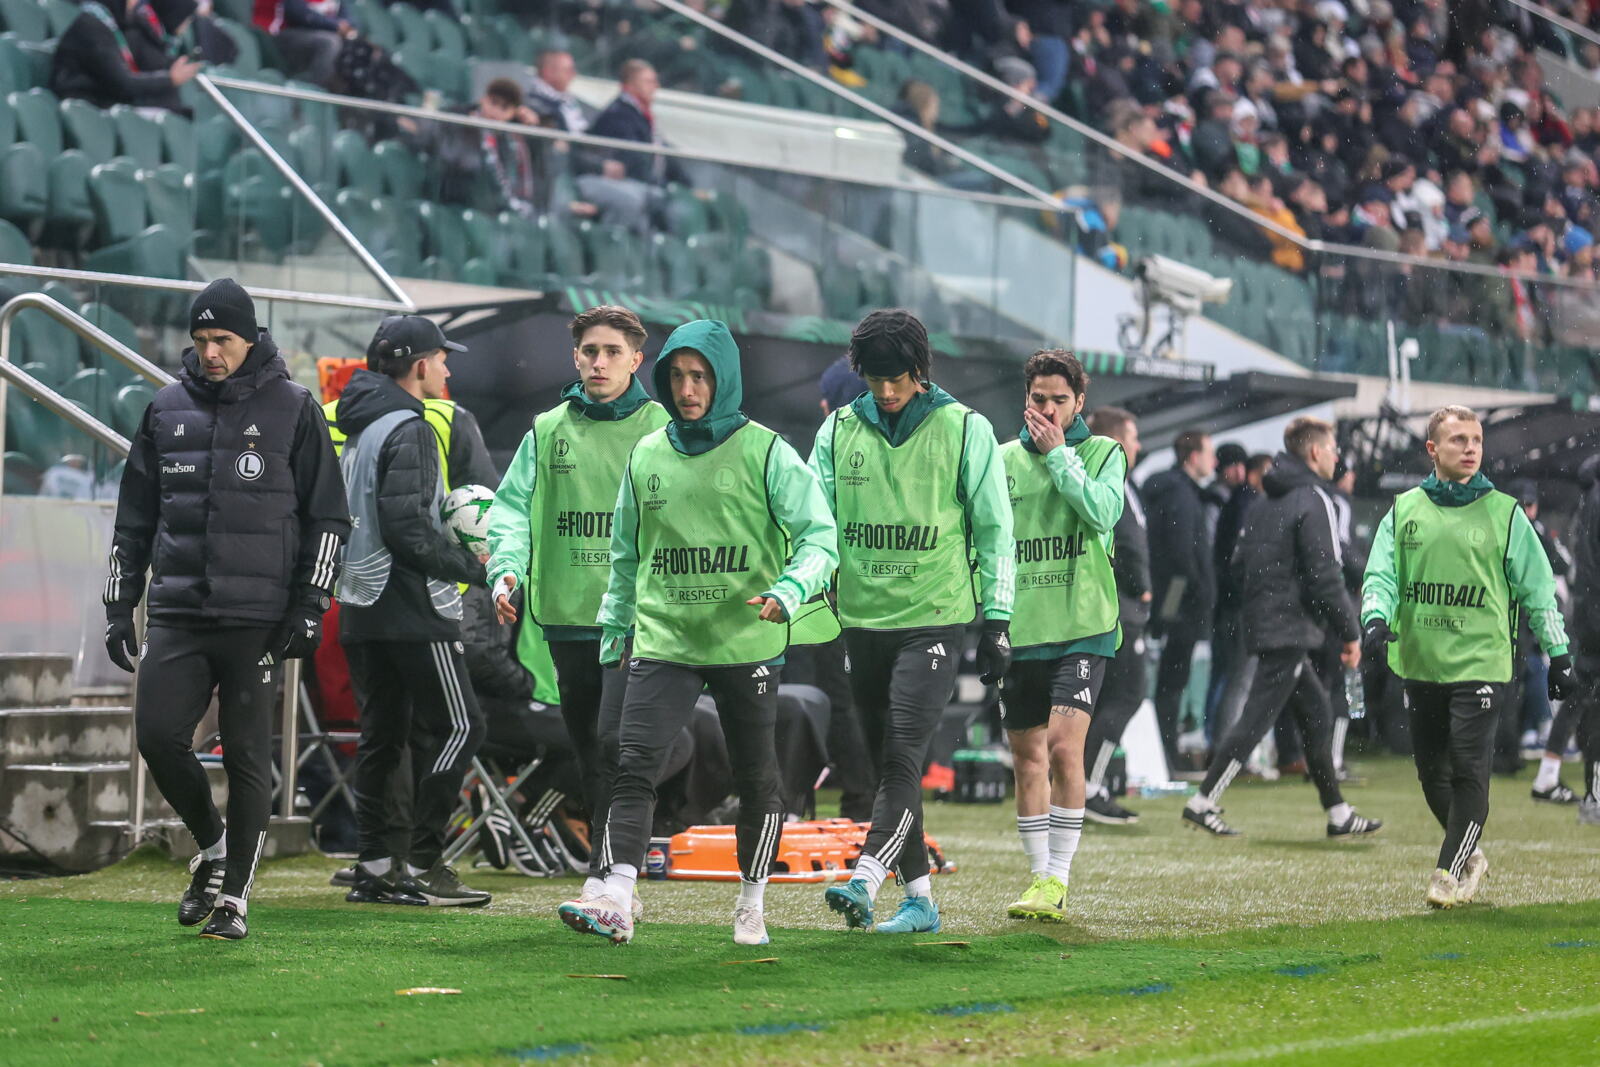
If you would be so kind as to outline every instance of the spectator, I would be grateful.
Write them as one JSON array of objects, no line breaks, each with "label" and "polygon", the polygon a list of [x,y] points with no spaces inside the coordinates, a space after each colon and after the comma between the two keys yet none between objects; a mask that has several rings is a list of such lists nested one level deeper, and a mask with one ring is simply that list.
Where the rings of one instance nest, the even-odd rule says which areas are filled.
[{"label": "spectator", "polygon": [[[1039,112],[1008,96],[999,101],[983,126],[991,135],[1008,140],[1034,144],[1041,143],[1050,136],[1050,123]],[[995,64],[998,77],[1009,86],[1026,95],[1036,95],[1038,83],[1034,69],[1026,60],[1007,56]]]},{"label": "spectator", "polygon": [[547,49],[538,54],[535,74],[529,78],[524,100],[545,126],[579,135],[588,131],[592,118],[590,110],[569,89],[577,74],[575,62],[571,53],[564,49]]},{"label": "spectator", "polygon": [[[441,165],[440,194],[444,201],[471,207],[493,216],[506,209],[528,218],[548,210],[552,186],[547,175],[541,175],[533,148],[527,138],[491,130],[439,124],[432,149]],[[456,112],[493,121],[538,126],[538,116],[524,104],[520,87],[509,78],[491,80],[476,104]],[[574,200],[566,206],[577,215],[595,215],[595,206]]]},{"label": "spectator", "polygon": [[358,27],[347,6],[347,0],[254,0],[253,24],[273,37],[293,77],[301,78],[319,86],[328,87],[334,83],[339,56],[345,41],[358,37]]},{"label": "spectator", "polygon": [[1031,32],[1030,58],[1039,76],[1034,91],[1041,100],[1051,104],[1060,95],[1067,82],[1071,52],[1068,44],[1074,33],[1068,0],[1007,0],[1007,10],[1027,24]]},{"label": "spectator", "polygon": [[[982,191],[992,188],[993,179],[988,175],[970,168],[927,140],[919,137],[906,137],[904,161],[913,168],[955,188]],[[893,111],[930,132],[938,132],[941,100],[937,91],[928,82],[912,79],[902,85],[898,102]]]},{"label": "spectator", "polygon": [[94,500],[96,493],[96,480],[86,457],[81,454],[65,454],[45,470],[38,491],[38,496],[78,500]]},{"label": "spectator", "polygon": [[[658,145],[665,143],[658,131],[652,105],[661,85],[655,67],[643,60],[631,59],[624,62],[619,73],[619,94],[592,123],[589,132],[595,136]],[[601,176],[613,180],[628,179],[652,186],[663,185],[676,172],[676,166],[668,157],[642,152],[614,151],[603,157],[598,168]]]},{"label": "spectator", "polygon": [[81,98],[103,109],[119,104],[188,113],[177,91],[199,71],[202,65],[184,56],[169,61],[149,60],[160,63],[152,70],[139,66],[128,40],[135,21],[143,18],[143,0],[114,0],[110,7],[99,4],[86,5],[60,38],[53,54],[50,87],[59,98]]}]

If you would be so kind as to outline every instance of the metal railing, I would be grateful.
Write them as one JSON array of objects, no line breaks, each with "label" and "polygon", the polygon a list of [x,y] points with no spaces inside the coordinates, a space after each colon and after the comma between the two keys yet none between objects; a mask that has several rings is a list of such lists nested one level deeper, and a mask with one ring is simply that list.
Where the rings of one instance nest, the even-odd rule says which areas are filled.
[{"label": "metal railing", "polygon": [[[12,386],[125,460],[130,450],[129,440],[68,399],[11,363],[12,326],[18,314],[27,309],[46,314],[83,340],[101,350],[153,384],[164,387],[177,379],[69,308],[44,294],[24,293],[0,305],[0,444],[4,441],[8,389]],[[281,722],[282,738],[280,757],[280,815],[292,817],[297,790],[299,698],[302,666],[297,659],[285,663]],[[130,803],[126,831],[130,848],[138,845],[144,836],[147,783],[144,763],[138,750],[136,725],[130,731]],[[4,502],[4,451],[0,448],[0,513]]]}]

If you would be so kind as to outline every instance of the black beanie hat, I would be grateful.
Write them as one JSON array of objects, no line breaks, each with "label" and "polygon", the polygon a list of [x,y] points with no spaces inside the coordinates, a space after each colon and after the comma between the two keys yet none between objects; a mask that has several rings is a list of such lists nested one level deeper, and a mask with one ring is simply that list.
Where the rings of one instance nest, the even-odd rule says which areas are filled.
[{"label": "black beanie hat", "polygon": [[210,327],[229,331],[254,344],[259,334],[253,301],[247,292],[231,278],[223,278],[212,282],[196,297],[190,308],[189,329],[191,335],[198,330]]}]

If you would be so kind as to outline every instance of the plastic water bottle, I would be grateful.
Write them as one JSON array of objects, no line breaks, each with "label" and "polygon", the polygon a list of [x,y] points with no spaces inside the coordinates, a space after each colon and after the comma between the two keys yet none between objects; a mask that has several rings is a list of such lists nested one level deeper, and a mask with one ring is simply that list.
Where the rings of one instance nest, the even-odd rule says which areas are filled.
[{"label": "plastic water bottle", "polygon": [[1344,668],[1344,684],[1348,715],[1351,720],[1360,720],[1365,718],[1366,710],[1364,688],[1359,670],[1352,668]]}]

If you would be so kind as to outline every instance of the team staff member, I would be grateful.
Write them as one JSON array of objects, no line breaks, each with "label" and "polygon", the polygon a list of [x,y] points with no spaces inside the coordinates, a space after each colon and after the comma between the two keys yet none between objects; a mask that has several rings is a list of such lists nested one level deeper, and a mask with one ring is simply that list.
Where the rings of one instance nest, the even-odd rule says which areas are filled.
[{"label": "team staff member", "polygon": [[1488,788],[1497,718],[1511,691],[1517,609],[1526,610],[1538,642],[1551,657],[1548,685],[1551,700],[1565,699],[1575,689],[1573,667],[1549,561],[1533,527],[1513,497],[1497,491],[1481,471],[1484,429],[1473,410],[1449,405],[1436,411],[1428,421],[1426,449],[1436,468],[1419,487],[1400,495],[1377,529],[1363,585],[1363,643],[1368,656],[1382,655],[1392,642],[1391,668],[1403,681],[1419,778],[1429,807],[1446,832],[1424,899],[1431,907],[1446,908],[1472,900],[1489,866],[1478,844],[1489,810]]},{"label": "team staff member", "polygon": [[[139,748],[162,795],[180,815],[200,850],[177,916],[184,927],[206,923],[201,936],[223,939],[245,938],[248,897],[266,835],[271,803],[272,716],[281,660],[308,656],[317,648],[323,608],[334,581],[338,548],[351,529],[338,467],[310,392],[293,382],[268,332],[258,327],[252,298],[231,279],[218,279],[197,296],[190,309],[192,348],[183,353],[180,380],[159,390],[143,416],[122,476],[105,594],[108,655],[117,666],[132,672],[129,656],[139,655],[135,719]],[[206,710],[216,689],[229,794],[226,828],[212,800],[206,772],[192,751],[193,731]],[[137,649],[133,617],[149,567],[148,625],[142,652]]]},{"label": "team staff member", "polygon": [[1002,684],[1002,712],[1015,765],[1018,831],[1034,877],[1027,891],[1007,909],[1012,918],[1063,922],[1071,864],[1080,840],[1085,812],[1084,743],[1108,662],[1120,643],[1118,595],[1111,560],[1113,529],[1122,513],[1127,465],[1120,445],[1109,437],[1093,436],[1081,416],[1089,380],[1078,359],[1062,349],[1037,351],[1025,364],[1026,404],[1020,438],[1001,447],[1013,516],[1017,564],[1017,586],[1010,632],[1014,658]]},{"label": "team staff member", "polygon": [[[1010,663],[1009,629],[1015,580],[1011,512],[998,448],[990,422],[929,381],[931,352],[924,325],[906,310],[890,309],[871,312],[855,328],[849,346],[851,366],[866,378],[869,392],[825,418],[810,457],[839,524],[838,607],[849,657],[851,689],[879,775],[870,830],[850,882],[825,890],[826,903],[853,927],[873,927],[873,898],[891,870],[897,869],[907,894],[896,915],[875,928],[882,933],[930,932],[939,929],[923,832],[921,778],[929,744],[954,685],[966,625],[983,616],[977,663],[985,685],[1000,681]],[[969,548],[976,554],[977,597]]]},{"label": "team staff member", "polygon": [[594,840],[603,824],[617,757],[617,738],[626,674],[600,667],[600,631],[595,622],[610,573],[610,546],[613,514],[628,455],[638,440],[670,421],[664,407],[649,398],[637,377],[647,334],[637,315],[623,307],[594,306],[572,319],[573,359],[580,377],[562,391],[560,404],[536,416],[500,484],[490,516],[488,572],[500,621],[514,624],[519,614],[511,596],[519,588],[527,591],[529,611],[542,629],[556,667],[562,717],[577,755],[591,828],[590,871],[579,899],[591,900],[603,890],[600,852]]},{"label": "team staff member", "polygon": [[[435,438],[423,415],[429,378],[447,379],[446,356],[465,347],[447,341],[437,325],[422,316],[384,318],[368,350],[368,368],[354,373],[338,402],[338,426],[348,437],[341,459],[354,526],[347,562],[339,581],[340,633],[360,706],[361,730],[355,774],[359,852],[350,901],[472,906],[489,903],[489,895],[463,886],[453,870],[440,862],[447,821],[485,727],[466,672],[460,626],[462,607],[457,582],[483,582],[484,566],[443,531],[439,515],[445,492]],[[396,861],[387,842],[389,788],[403,749],[410,746],[413,769],[412,841],[408,860]]]},{"label": "team staff member", "polygon": [[736,944],[765,944],[764,888],[782,833],[784,814],[775,742],[779,671],[798,607],[821,590],[838,561],[833,520],[813,473],[776,433],[744,416],[739,352],[725,323],[698,319],[679,328],[668,338],[654,372],[657,393],[671,402],[671,422],[645,436],[633,447],[617,496],[610,546],[611,576],[599,613],[602,664],[620,664],[629,627],[636,628],[620,730],[619,762],[600,846],[606,875],[602,894],[560,904],[560,918],[575,930],[627,943],[634,936],[629,904],[649,840],[657,781],[673,740],[690,720],[702,689],[713,696],[726,740],[740,807],[736,823],[736,848],[741,878],[733,925]]},{"label": "team staff member", "polygon": [[1199,793],[1189,799],[1181,815],[1185,824],[1224,837],[1239,833],[1222,821],[1218,800],[1288,704],[1294,709],[1304,743],[1307,766],[1327,816],[1327,837],[1352,838],[1378,832],[1382,822],[1356,814],[1341,796],[1333,755],[1332,708],[1315,663],[1331,632],[1341,645],[1341,663],[1355,669],[1360,663],[1359,629],[1355,608],[1343,581],[1343,562],[1335,510],[1326,486],[1339,462],[1333,425],[1311,417],[1293,419],[1283,432],[1284,447],[1263,479],[1263,494],[1246,515],[1231,561],[1239,580],[1243,650],[1258,661],[1242,712],[1219,739]]},{"label": "team staff member", "polygon": [[[1117,583],[1122,641],[1108,667],[1085,742],[1086,786],[1085,817],[1090,821],[1111,825],[1137,824],[1138,816],[1112,797],[1104,779],[1125,729],[1144,701],[1148,687],[1144,633],[1150,617],[1151,585],[1146,519],[1138,489],[1129,476],[1124,482],[1124,508],[1114,528],[1113,572]],[[1096,409],[1086,419],[1090,432],[1112,438],[1121,445],[1129,472],[1137,463],[1140,445],[1136,418],[1125,409],[1109,406]]]},{"label": "team staff member", "polygon": [[1574,572],[1572,584],[1574,625],[1572,643],[1579,684],[1569,702],[1580,705],[1576,734],[1584,757],[1584,793],[1577,811],[1580,824],[1600,826],[1600,454],[1585,459],[1579,470],[1579,480],[1583,490],[1571,538],[1574,557]]}]

